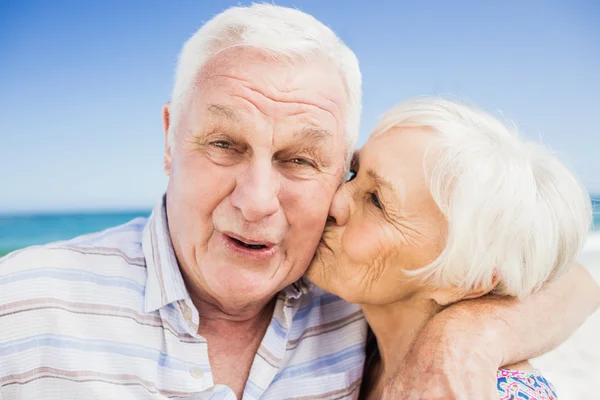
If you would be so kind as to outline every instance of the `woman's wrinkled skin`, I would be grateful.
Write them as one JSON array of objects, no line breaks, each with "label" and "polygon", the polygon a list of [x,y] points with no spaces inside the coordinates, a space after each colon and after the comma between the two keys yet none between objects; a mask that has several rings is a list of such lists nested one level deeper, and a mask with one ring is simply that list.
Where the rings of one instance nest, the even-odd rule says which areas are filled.
[{"label": "woman's wrinkled skin", "polygon": [[437,140],[436,134],[427,128],[396,128],[370,139],[357,154],[352,167],[355,177],[341,187],[335,196],[330,209],[330,218],[323,235],[324,244],[319,247],[308,273],[309,278],[319,286],[351,302],[362,304],[386,304],[418,298],[427,298],[433,295],[435,287],[422,286],[420,280],[406,274],[405,270],[413,270],[428,264],[440,254],[445,244],[446,221],[432,198],[427,185],[423,160],[425,153]]},{"label": "woman's wrinkled skin", "polygon": [[493,287],[475,288],[469,291],[443,287],[408,273],[429,264],[438,257],[445,245],[447,222],[432,197],[427,182],[425,156],[436,144],[438,137],[431,129],[420,127],[399,127],[371,138],[357,154],[352,170],[355,176],[338,190],[331,205],[329,219],[320,245],[307,274],[314,283],[348,301],[360,304],[377,340],[380,358],[366,369],[362,390],[363,397],[377,399],[381,397],[385,382],[394,376],[418,334],[426,323],[445,306],[464,298],[477,297],[489,292]]}]

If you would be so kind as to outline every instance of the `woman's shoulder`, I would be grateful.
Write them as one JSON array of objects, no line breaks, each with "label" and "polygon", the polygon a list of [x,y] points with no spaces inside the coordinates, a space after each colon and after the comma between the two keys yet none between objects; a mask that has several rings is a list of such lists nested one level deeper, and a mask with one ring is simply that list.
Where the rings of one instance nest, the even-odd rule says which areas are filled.
[{"label": "woman's shoulder", "polygon": [[500,369],[497,373],[497,387],[501,400],[558,400],[555,390],[551,383],[537,370],[526,371],[507,369]]}]

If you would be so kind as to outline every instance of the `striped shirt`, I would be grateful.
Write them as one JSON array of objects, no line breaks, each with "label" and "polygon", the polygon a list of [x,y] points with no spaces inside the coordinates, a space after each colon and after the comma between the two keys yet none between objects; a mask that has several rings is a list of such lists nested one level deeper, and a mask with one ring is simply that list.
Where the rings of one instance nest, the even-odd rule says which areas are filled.
[{"label": "striped shirt", "polygon": [[[167,398],[204,399],[236,399],[230,387],[214,384],[205,339],[198,334],[199,315],[187,291],[172,248],[167,225],[164,204],[161,200],[148,219],[138,218],[123,225],[68,241],[33,247],[9,254],[0,260],[0,399],[163,399]],[[366,323],[358,306],[349,304],[301,279],[278,294],[273,317],[252,364],[242,399],[357,399],[362,373],[366,332]]]}]

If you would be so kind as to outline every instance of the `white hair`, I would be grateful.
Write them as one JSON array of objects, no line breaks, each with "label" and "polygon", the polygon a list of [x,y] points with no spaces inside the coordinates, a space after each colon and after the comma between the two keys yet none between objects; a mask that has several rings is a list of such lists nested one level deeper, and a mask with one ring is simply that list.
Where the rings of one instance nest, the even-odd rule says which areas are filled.
[{"label": "white hair", "polygon": [[495,278],[500,281],[493,292],[500,295],[525,296],[537,290],[546,282],[556,278],[566,271],[584,244],[591,224],[591,202],[588,194],[576,177],[567,169],[551,151],[540,143],[520,139],[514,126],[507,126],[486,112],[448,100],[424,98],[404,102],[386,113],[373,133],[373,137],[400,126],[425,127],[433,129],[441,139],[426,152],[424,166],[432,197],[447,220],[448,226],[445,248],[435,260],[413,272],[444,287],[456,287],[467,290],[490,287]]},{"label": "white hair", "polygon": [[[326,57],[339,71],[345,83],[348,101],[347,118],[344,132],[347,145],[347,160],[358,139],[361,108],[361,74],[356,56],[335,34],[332,30],[311,16],[296,9],[282,7],[269,4],[254,4],[248,7],[232,7],[217,15],[203,25],[184,45],[180,54],[177,67],[171,107],[171,126],[176,128],[179,122],[182,105],[194,88],[196,78],[199,71],[212,56],[226,49],[237,46],[248,46],[262,50],[280,60],[294,61],[307,59],[316,55]],[[174,135],[170,134],[168,139],[173,140]]]}]

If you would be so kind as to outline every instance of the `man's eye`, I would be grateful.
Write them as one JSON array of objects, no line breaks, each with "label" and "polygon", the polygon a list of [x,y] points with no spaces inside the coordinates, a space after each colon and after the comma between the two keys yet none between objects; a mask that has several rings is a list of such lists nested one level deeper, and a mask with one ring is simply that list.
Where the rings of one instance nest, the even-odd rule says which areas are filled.
[{"label": "man's eye", "polygon": [[309,160],[302,158],[298,158],[298,157],[290,160],[291,163],[303,166],[312,166],[313,164]]},{"label": "man's eye", "polygon": [[356,171],[352,170],[350,170],[347,177],[346,182],[349,182],[355,179],[356,175],[357,175]]},{"label": "man's eye", "polygon": [[212,145],[220,148],[227,149],[231,148],[231,143],[226,141],[221,141],[215,141],[211,143]]},{"label": "man's eye", "polygon": [[374,192],[370,194],[370,199],[371,201],[377,208],[382,209],[382,206],[378,196],[377,193]]}]

